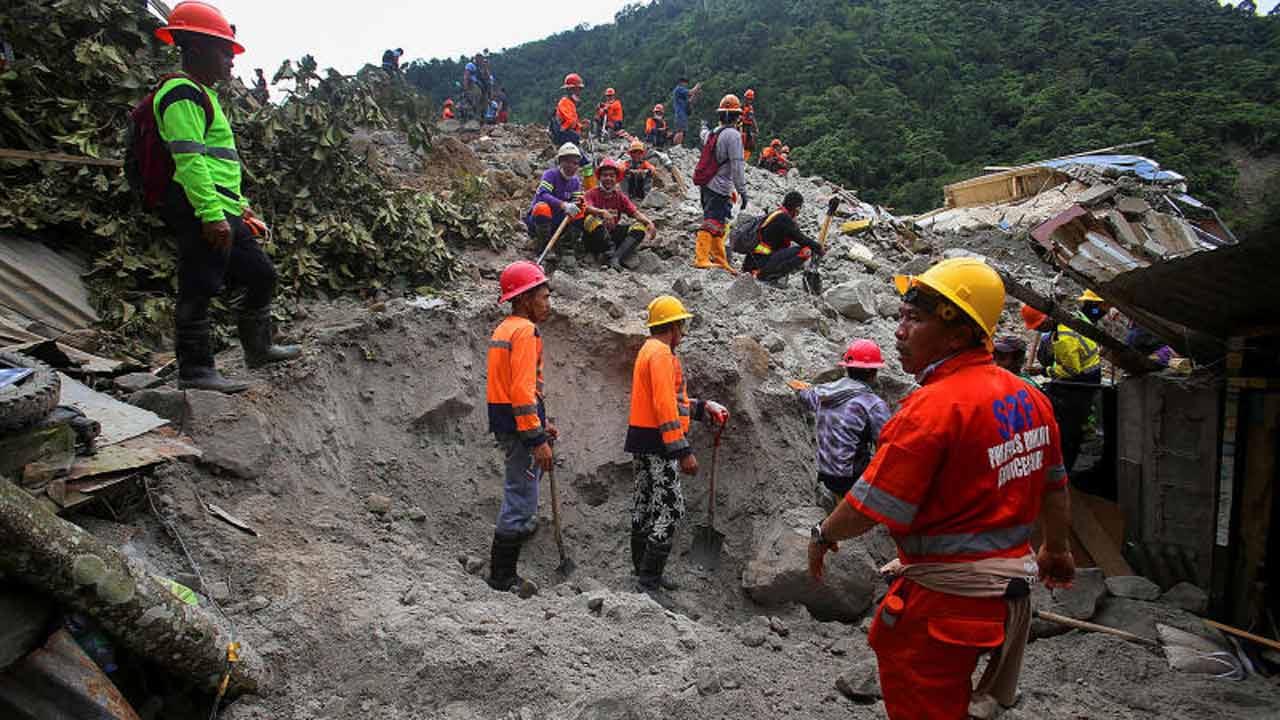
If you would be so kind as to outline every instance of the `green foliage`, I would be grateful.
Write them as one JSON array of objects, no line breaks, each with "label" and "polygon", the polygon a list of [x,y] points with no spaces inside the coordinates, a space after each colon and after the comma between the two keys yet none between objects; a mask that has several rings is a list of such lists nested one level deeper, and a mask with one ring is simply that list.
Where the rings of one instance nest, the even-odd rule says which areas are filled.
[{"label": "green foliage", "polygon": [[[430,150],[433,109],[422,96],[373,67],[347,78],[329,70],[323,78],[309,55],[277,73],[297,80],[300,89],[280,104],[257,107],[239,87],[220,91],[221,102],[235,129],[244,172],[244,194],[273,231],[263,247],[278,265],[280,298],[287,302],[308,296],[367,292],[386,287],[427,287],[449,279],[455,267],[451,248],[463,243],[497,244],[503,225],[478,198],[484,185],[472,185],[461,202],[391,186],[371,170],[363,154],[350,152],[349,137],[359,129],[393,128],[405,133],[415,150]],[[0,20],[0,33],[12,40],[18,60],[0,79],[0,147],[122,157],[127,113],[155,84],[158,77],[177,68],[177,53],[152,38],[156,22],[128,0],[17,0],[16,11]],[[28,233],[82,252],[93,262],[89,282],[105,326],[126,336],[154,338],[168,328],[176,280],[173,239],[157,218],[142,212],[119,169],[60,164],[0,161],[0,182],[7,190],[0,208],[0,229]]]},{"label": "green foliage", "polygon": [[[1142,151],[1191,178],[1193,192],[1229,210],[1236,172],[1224,149],[1235,144],[1256,155],[1280,153],[1280,17],[1252,18],[1212,0],[800,0],[657,0],[624,8],[610,25],[576,29],[503,52],[491,60],[498,82],[508,89],[516,121],[544,123],[565,72],[580,72],[588,85],[584,100],[588,112],[605,86],[615,86],[626,106],[628,128],[638,132],[648,109],[656,102],[668,103],[678,75],[705,83],[693,120],[711,120],[713,104],[723,93],[755,88],[762,136],[784,138],[802,170],[819,173],[858,188],[863,197],[905,210],[925,210],[942,203],[941,185],[979,173],[984,165],[1026,162],[1148,138],[1159,141]],[[454,92],[463,64],[448,59],[410,65],[407,78],[440,101]]]}]

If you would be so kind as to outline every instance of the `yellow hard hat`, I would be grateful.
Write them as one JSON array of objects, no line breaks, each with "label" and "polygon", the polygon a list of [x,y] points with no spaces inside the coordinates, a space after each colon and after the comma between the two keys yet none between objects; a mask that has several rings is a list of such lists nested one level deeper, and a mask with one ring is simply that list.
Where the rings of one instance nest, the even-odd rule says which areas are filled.
[{"label": "yellow hard hat", "polygon": [[1091,289],[1087,289],[1076,299],[1081,302],[1105,302],[1103,298],[1099,296],[1093,291]]},{"label": "yellow hard hat", "polygon": [[655,327],[682,320],[692,318],[693,314],[688,311],[678,298],[668,295],[663,295],[654,299],[648,306],[648,316],[647,327]]},{"label": "yellow hard hat", "polygon": [[976,322],[985,332],[989,340],[994,335],[1005,301],[1005,289],[999,274],[983,261],[975,258],[952,258],[937,263],[920,276],[900,275],[894,277],[895,286],[900,294],[904,294],[913,287],[922,285],[943,296]]}]

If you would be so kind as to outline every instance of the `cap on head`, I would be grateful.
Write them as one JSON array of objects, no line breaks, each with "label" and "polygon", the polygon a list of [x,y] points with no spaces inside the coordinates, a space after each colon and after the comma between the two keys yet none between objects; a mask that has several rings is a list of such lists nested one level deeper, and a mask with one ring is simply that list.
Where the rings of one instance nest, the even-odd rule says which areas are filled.
[{"label": "cap on head", "polygon": [[754,100],[755,96],[755,91],[752,89],[747,89],[745,93],[745,98],[748,100]]},{"label": "cap on head", "polygon": [[654,299],[648,306],[647,327],[652,328],[669,324],[678,321],[692,318],[693,314],[689,312],[678,298],[670,295],[663,295]]},{"label": "cap on head", "polygon": [[234,53],[239,54],[245,52],[245,48],[236,41],[234,28],[217,8],[207,3],[193,0],[186,0],[175,5],[169,15],[168,24],[155,30],[156,37],[166,44],[175,44],[173,32],[182,32],[216,38],[230,42]]},{"label": "cap on head", "polygon": [[885,367],[881,350],[875,342],[867,339],[854,339],[848,346],[838,365],[845,368],[876,369]]},{"label": "cap on head", "polygon": [[612,97],[616,95],[615,88],[610,87],[605,90],[605,96]]},{"label": "cap on head", "polygon": [[1006,353],[1025,353],[1027,349],[1027,344],[1025,340],[1019,336],[1006,334],[996,337],[993,344],[995,352]]},{"label": "cap on head", "polygon": [[543,270],[539,265],[530,261],[517,261],[505,267],[500,276],[500,293],[499,304],[512,300],[526,292],[547,283],[547,279]]},{"label": "cap on head", "polygon": [[[983,261],[976,258],[953,258],[939,262],[918,276],[900,275],[894,277],[895,286],[906,302],[922,306],[929,305],[931,310],[949,322],[954,317],[956,310],[968,317],[983,331],[987,340],[993,336],[1005,302],[1005,289],[999,274]],[[921,297],[921,290],[947,301],[943,304],[927,297]]]}]

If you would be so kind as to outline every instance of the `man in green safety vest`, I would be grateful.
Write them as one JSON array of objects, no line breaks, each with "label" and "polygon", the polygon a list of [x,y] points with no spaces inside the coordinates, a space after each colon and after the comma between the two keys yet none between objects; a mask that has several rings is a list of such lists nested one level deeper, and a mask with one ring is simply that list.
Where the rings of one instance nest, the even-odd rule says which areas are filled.
[{"label": "man in green safety vest", "polygon": [[238,333],[249,368],[301,356],[301,348],[274,344],[270,307],[276,281],[276,269],[258,243],[267,233],[267,226],[249,209],[249,202],[241,193],[241,169],[232,128],[220,106],[214,85],[230,80],[234,55],[245,50],[235,39],[235,30],[215,7],[202,2],[181,2],[174,7],[167,25],[156,30],[157,37],[181,50],[183,73],[166,78],[154,95],[153,108],[157,132],[171,154],[175,170],[159,213],[178,238],[178,297],[175,315],[179,387],[235,392],[246,389],[248,384],[225,379],[215,368],[209,314],[210,301],[228,284],[244,288],[244,298],[238,314]]}]

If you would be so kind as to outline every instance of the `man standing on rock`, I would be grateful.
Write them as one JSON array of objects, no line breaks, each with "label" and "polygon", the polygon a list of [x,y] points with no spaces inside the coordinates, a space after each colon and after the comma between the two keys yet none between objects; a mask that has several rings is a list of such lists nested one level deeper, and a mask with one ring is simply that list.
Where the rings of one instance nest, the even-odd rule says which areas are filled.
[{"label": "man standing on rock", "polygon": [[846,495],[869,464],[874,452],[876,440],[890,415],[889,407],[871,388],[879,369],[884,366],[880,348],[872,340],[856,339],[850,343],[838,365],[846,369],[846,378],[814,387],[795,379],[788,383],[808,408],[816,414],[818,489],[820,505],[829,511]]},{"label": "man standing on rock", "polygon": [[677,146],[683,145],[685,134],[688,128],[688,123],[691,112],[691,105],[701,91],[701,83],[696,84],[692,89],[688,87],[689,79],[681,76],[672,94],[672,105],[674,117],[673,131],[674,133],[672,143]]},{"label": "man standing on rock", "polygon": [[529,261],[517,261],[501,272],[499,303],[512,302],[511,314],[498,325],[489,342],[487,364],[487,395],[489,426],[505,456],[504,493],[497,520],[491,550],[489,585],[495,589],[514,592],[527,598],[538,591],[536,585],[517,574],[518,559],[523,544],[535,531],[540,479],[553,465],[552,443],[559,433],[546,419],[543,372],[543,344],[537,325],[550,315],[550,291],[545,274],[539,266]]},{"label": "man standing on rock", "polygon": [[300,347],[274,345],[271,306],[277,271],[259,244],[268,227],[249,209],[249,202],[241,193],[241,166],[231,125],[222,111],[214,85],[230,80],[234,55],[244,51],[229,23],[215,7],[201,2],[181,2],[174,7],[167,25],[156,30],[158,38],[181,49],[183,73],[167,76],[154,94],[153,109],[157,132],[173,157],[174,173],[160,210],[161,217],[178,238],[178,296],[175,313],[179,388],[239,392],[249,385],[224,378],[215,368],[209,311],[211,300],[228,283],[245,288],[238,319],[238,333],[249,368],[300,357]]},{"label": "man standing on rock", "polygon": [[679,474],[696,475],[698,464],[687,438],[691,419],[704,420],[722,427],[730,417],[727,408],[713,401],[688,398],[680,360],[673,354],[685,335],[687,320],[694,317],[677,298],[665,294],[649,303],[647,325],[651,335],[640,349],[634,368],[625,451],[633,455],[634,497],[632,516],[631,555],[640,590],[651,593],[664,589],[677,589],[675,583],[663,575],[677,525],[686,510]]},{"label": "man standing on rock", "polygon": [[[704,218],[696,237],[694,266],[700,268],[720,267],[736,275],[737,271],[728,262],[725,247],[727,225],[732,216],[733,197],[735,192],[741,199],[741,209],[745,210],[748,202],[744,159],[741,134],[736,126],[742,110],[741,102],[735,95],[729,94],[723,97],[718,108],[719,125],[713,132],[703,128],[702,137],[703,148],[694,177],[694,183],[700,187],[700,197]],[[715,173],[707,177],[702,174],[707,171]]]},{"label": "man standing on rock", "polygon": [[[836,542],[863,534],[878,524],[886,524],[898,547],[898,559],[885,568],[898,576],[876,612],[868,640],[878,659],[880,682],[889,719],[966,718],[972,703],[1012,705],[1030,625],[1030,584],[1039,576],[1050,587],[1069,585],[1076,571],[1068,543],[1070,512],[1057,425],[1049,401],[1016,377],[995,366],[988,348],[1006,298],[998,273],[978,259],[960,258],[942,261],[919,276],[897,276],[894,281],[903,298],[896,338],[903,369],[915,375],[922,387],[911,394],[885,426],[873,461],[833,513],[811,530],[808,571],[820,582],[826,553],[838,550]],[[995,652],[976,690],[970,684],[979,654]],[[1035,556],[1029,542],[1039,519],[1045,542]]]},{"label": "man standing on rock", "polygon": [[[596,255],[598,260],[607,255],[612,268],[620,272],[624,269],[622,263],[642,241],[652,240],[657,231],[654,223],[638,209],[629,197],[618,189],[620,164],[609,157],[601,161],[597,173],[600,184],[586,193],[585,200],[588,215],[584,220],[585,241],[588,251]],[[622,220],[623,215],[629,219],[625,224]]]}]

